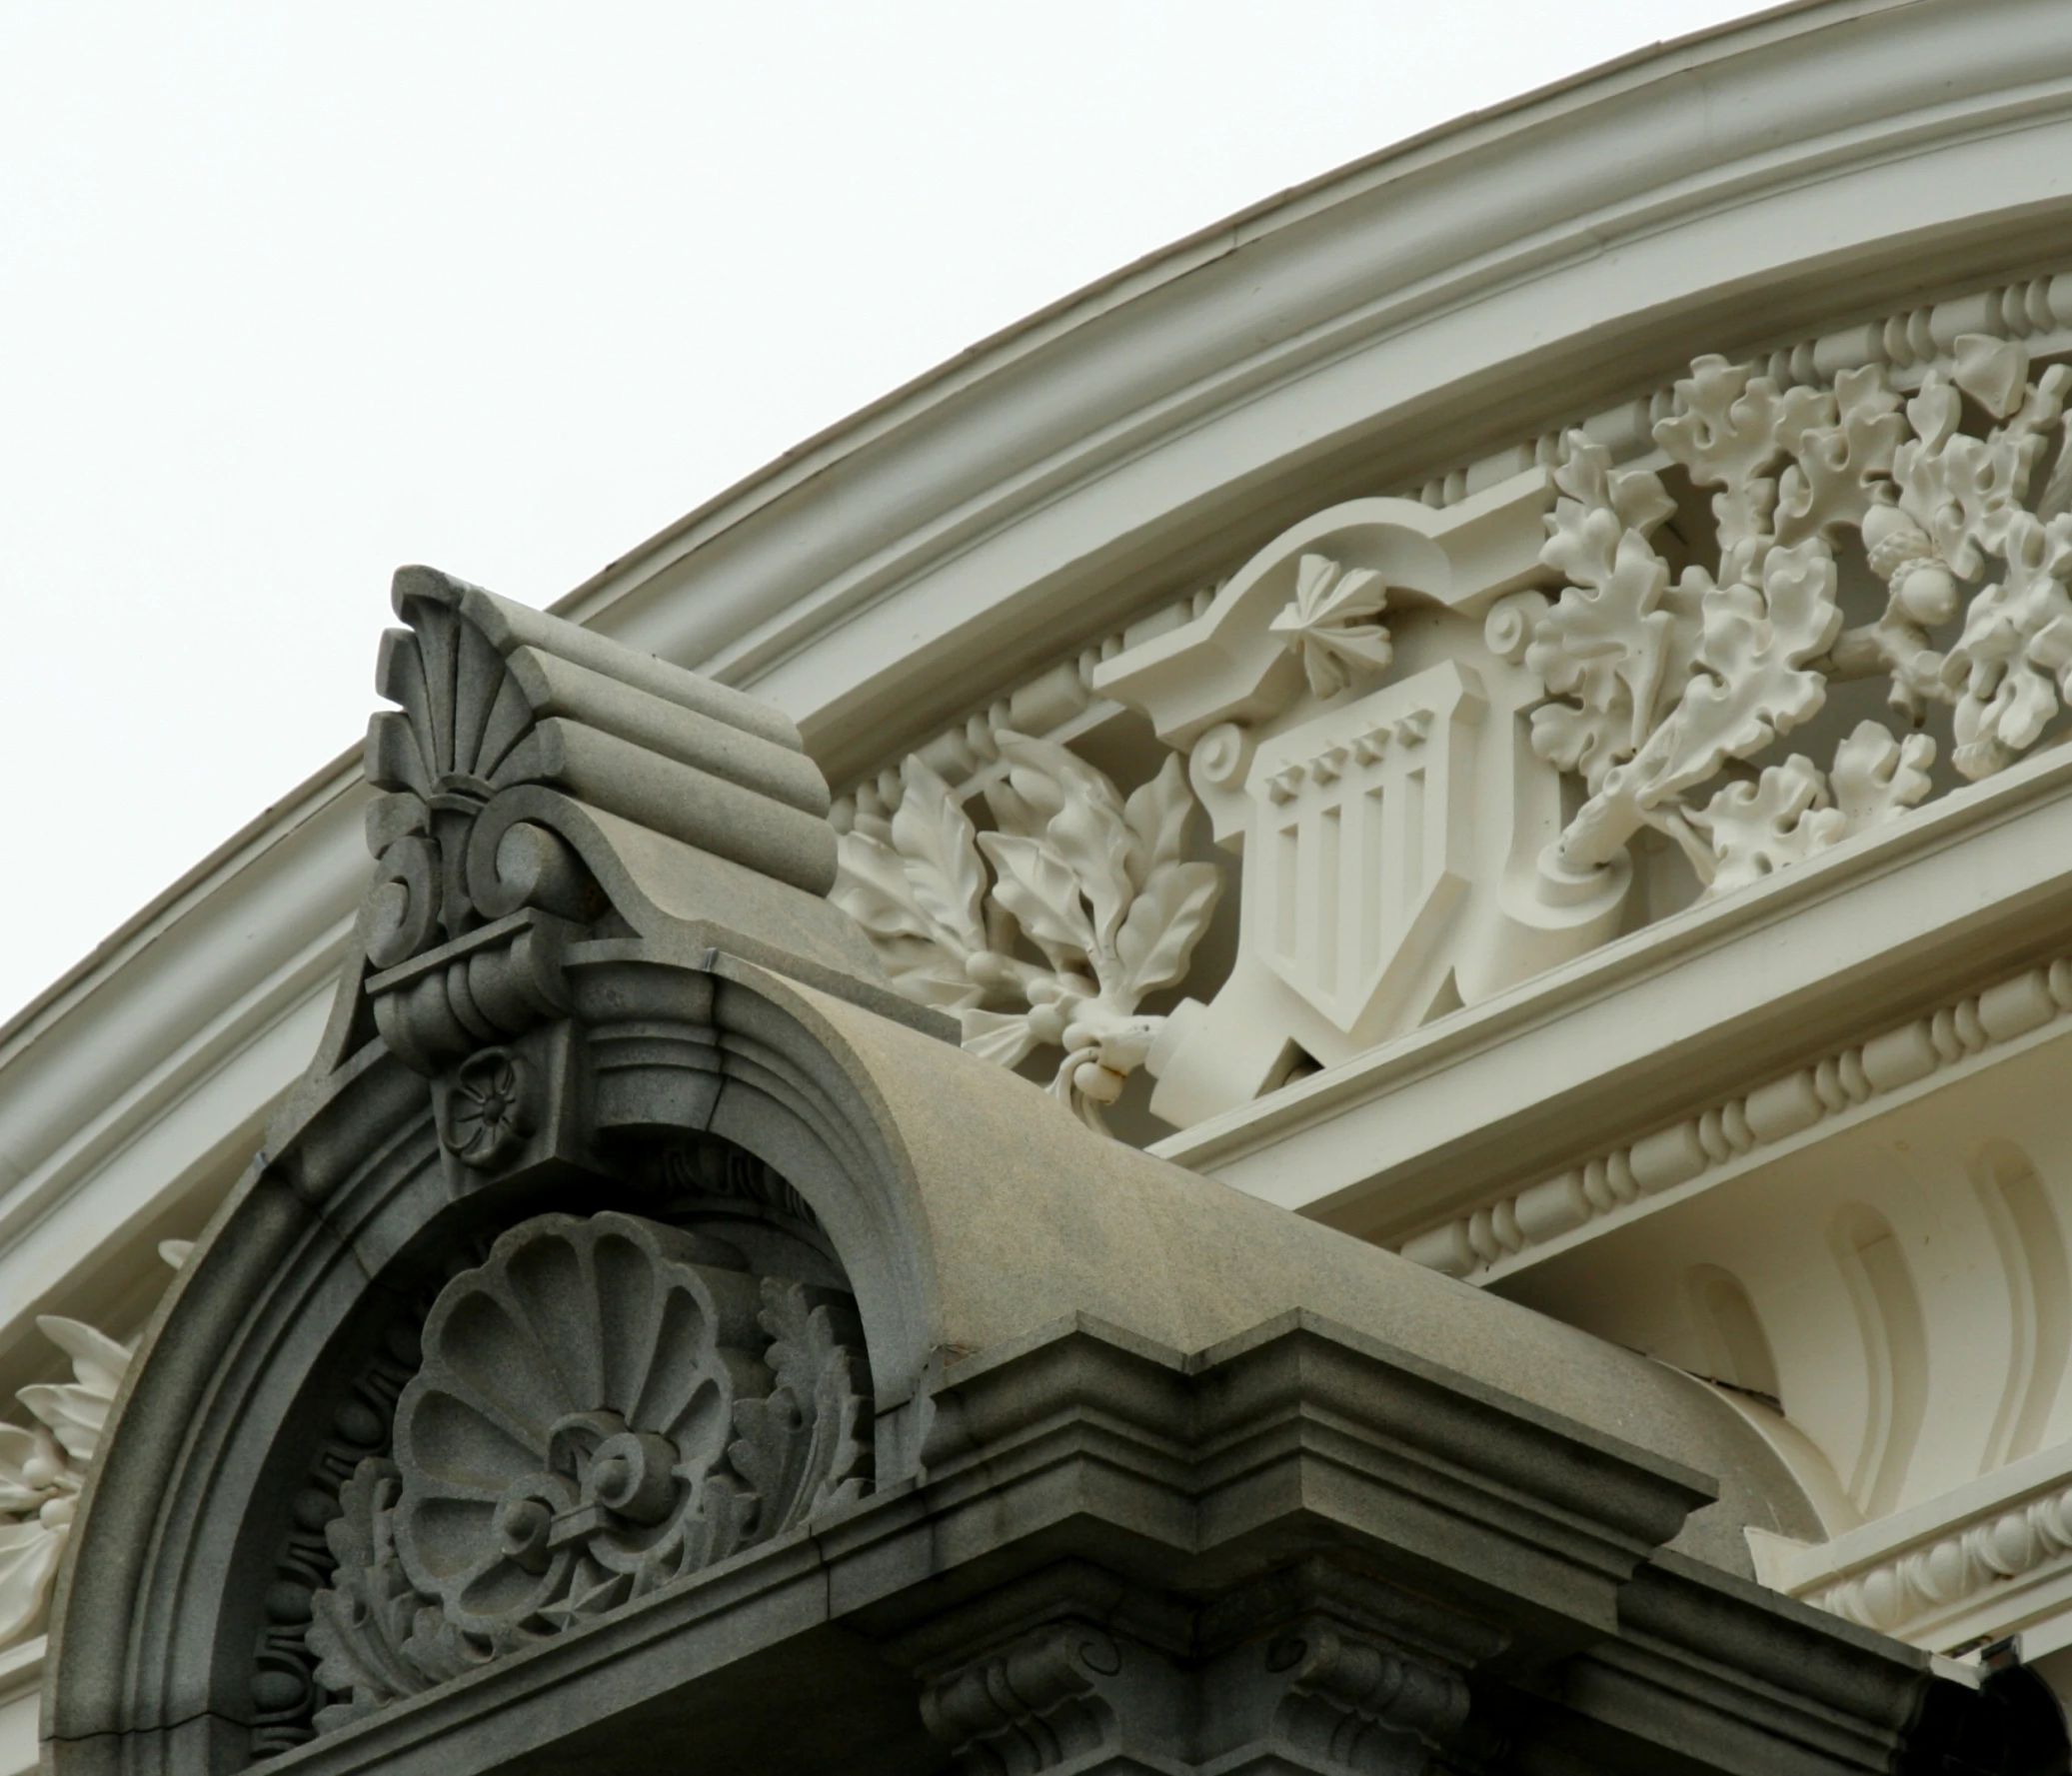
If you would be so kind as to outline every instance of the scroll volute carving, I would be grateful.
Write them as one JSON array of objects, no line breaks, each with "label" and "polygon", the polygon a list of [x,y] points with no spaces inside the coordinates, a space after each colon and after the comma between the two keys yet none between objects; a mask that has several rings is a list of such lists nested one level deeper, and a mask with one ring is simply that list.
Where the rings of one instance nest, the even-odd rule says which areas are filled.
[{"label": "scroll volute carving", "polygon": [[315,1716],[322,1733],[516,1649],[580,1625],[863,1495],[871,1475],[869,1380],[853,1301],[841,1290],[754,1270],[739,1247],[712,1235],[609,1210],[589,1217],[543,1214],[504,1233],[484,1263],[457,1276],[439,1295],[423,1331],[423,1363],[398,1400],[393,1454],[361,1462],[327,1534],[338,1565],[331,1586],[317,1594],[308,1636],[320,1683],[338,1699]]},{"label": "scroll volute carving", "polygon": [[370,721],[366,773],[378,795],[368,814],[368,842],[378,864],[358,920],[374,1021],[391,1048],[416,1071],[435,1075],[453,1061],[567,1012],[570,1001],[560,962],[567,943],[616,913],[622,934],[681,921],[656,903],[656,883],[722,920],[772,893],[818,899],[834,882],[835,850],[826,785],[787,718],[727,688],[426,568],[406,568],[395,577],[394,606],[409,627],[385,635],[378,666],[378,690],[397,707]]}]

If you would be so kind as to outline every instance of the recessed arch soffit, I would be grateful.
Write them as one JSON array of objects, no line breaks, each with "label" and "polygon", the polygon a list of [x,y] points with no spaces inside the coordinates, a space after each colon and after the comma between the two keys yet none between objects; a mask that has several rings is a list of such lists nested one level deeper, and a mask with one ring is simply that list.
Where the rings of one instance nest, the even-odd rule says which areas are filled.
[{"label": "recessed arch soffit", "polygon": [[1198,589],[991,696],[967,718],[849,785],[832,809],[842,839],[835,898],[866,927],[900,990],[960,1017],[967,1046],[1048,1081],[1085,1117],[1139,1140],[1219,1114],[1691,905],[1716,900],[1993,779],[2060,736],[2072,673],[2072,457],[2064,415],[2072,368],[2072,272],[2046,272],[1729,359],[1701,352],[1673,384],[1406,489],[1331,503]]}]

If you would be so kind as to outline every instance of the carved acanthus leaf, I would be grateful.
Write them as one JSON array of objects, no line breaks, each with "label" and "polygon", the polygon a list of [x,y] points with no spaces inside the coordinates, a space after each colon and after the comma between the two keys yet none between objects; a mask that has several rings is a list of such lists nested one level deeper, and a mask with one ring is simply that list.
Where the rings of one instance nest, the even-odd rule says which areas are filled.
[{"label": "carved acanthus leaf", "polygon": [[419,1613],[426,1606],[394,1558],[393,1513],[402,1483],[399,1469],[387,1458],[371,1457],[362,1462],[340,1491],[341,1514],[326,1527],[326,1538],[338,1566],[332,1587],[315,1594],[306,1641],[317,1658],[316,1678],[326,1691],[339,1698],[316,1713],[314,1723],[319,1733],[337,1729],[404,1697],[419,1693],[436,1681],[411,1660],[409,1648]]},{"label": "carved acanthus leaf", "polygon": [[756,1528],[761,1536],[778,1534],[813,1515],[861,1497],[869,1451],[869,1427],[864,1415],[868,1383],[857,1371],[862,1334],[847,1303],[801,1284],[766,1277],[761,1323],[774,1339],[765,1357],[777,1380],[767,1397],[738,1401],[735,1412],[736,1439],[728,1457],[761,1504]]}]

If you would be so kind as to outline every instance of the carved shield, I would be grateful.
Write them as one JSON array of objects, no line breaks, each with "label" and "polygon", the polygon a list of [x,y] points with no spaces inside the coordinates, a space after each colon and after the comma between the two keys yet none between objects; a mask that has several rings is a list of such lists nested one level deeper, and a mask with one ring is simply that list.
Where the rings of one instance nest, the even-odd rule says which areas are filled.
[{"label": "carved shield", "polygon": [[1331,1022],[1349,1033],[1403,991],[1466,890],[1470,861],[1474,737],[1486,703],[1470,671],[1449,661],[1262,743],[1246,783],[1257,813],[1245,860],[1245,905],[1254,951]]}]

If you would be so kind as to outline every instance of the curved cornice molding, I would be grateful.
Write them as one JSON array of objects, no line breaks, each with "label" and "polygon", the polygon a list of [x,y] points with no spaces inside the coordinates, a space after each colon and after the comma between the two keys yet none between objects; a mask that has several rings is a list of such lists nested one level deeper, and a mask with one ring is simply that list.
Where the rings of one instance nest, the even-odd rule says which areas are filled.
[{"label": "curved cornice molding", "polygon": [[1389,487],[1663,380],[1697,340],[1732,349],[2030,262],[2071,207],[2048,137],[2072,129],[2072,28],[2049,0],[1851,0],[1785,10],[1645,55],[1394,149],[1197,236],[970,353],[799,451],[638,550],[557,607],[632,644],[754,688],[798,718],[833,781],[876,761],[890,702],[922,723],[970,701],[968,669],[1036,659],[1084,629],[1229,560],[1339,492]]},{"label": "curved cornice molding", "polygon": [[[1698,349],[1781,341],[2036,265],[2072,209],[2072,15],[2048,0],[1826,0],[1657,49],[1418,139],[1258,206],[1066,300],[804,446],[611,567],[560,607],[597,631],[752,688],[797,720],[819,765],[838,783],[970,707],[974,698],[1234,563],[1286,523],[1348,495],[1403,485],[1658,385]],[[47,1291],[127,1240],[148,1271],[150,1222],[209,1181],[300,1070],[359,883],[362,792],[343,760],[252,825],[0,1032],[0,1227],[21,1316],[0,1324],[0,1355],[29,1332],[31,1309],[99,1310]]]}]

